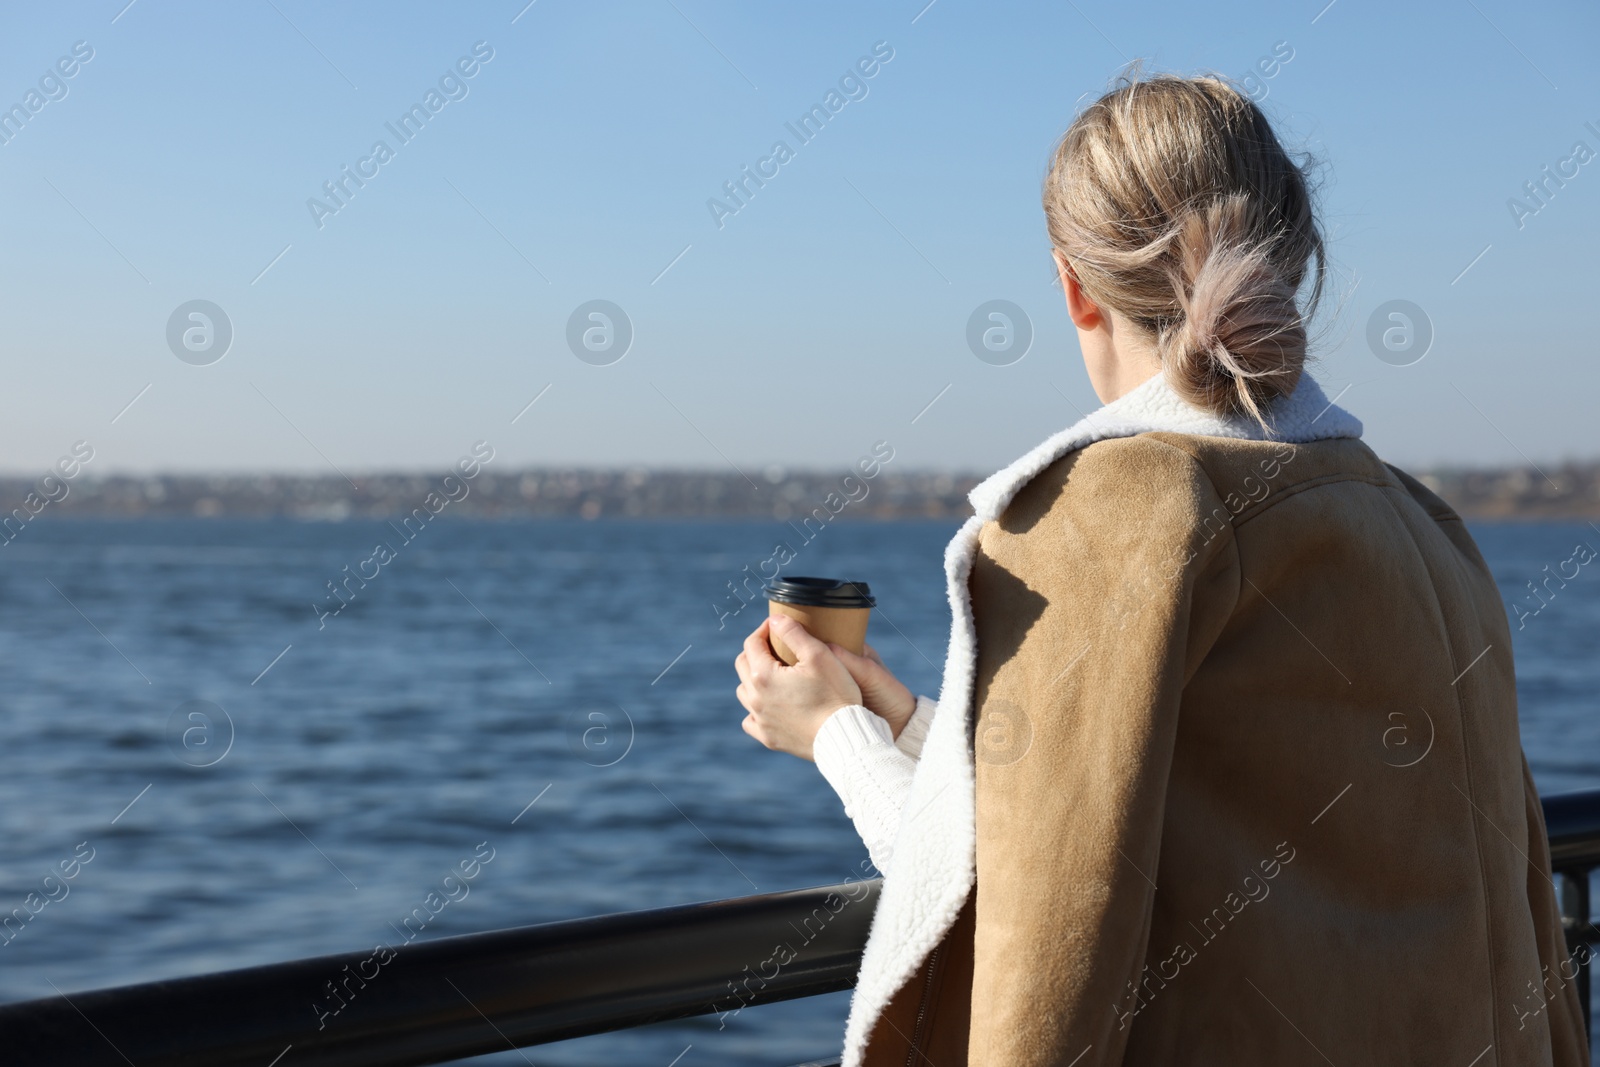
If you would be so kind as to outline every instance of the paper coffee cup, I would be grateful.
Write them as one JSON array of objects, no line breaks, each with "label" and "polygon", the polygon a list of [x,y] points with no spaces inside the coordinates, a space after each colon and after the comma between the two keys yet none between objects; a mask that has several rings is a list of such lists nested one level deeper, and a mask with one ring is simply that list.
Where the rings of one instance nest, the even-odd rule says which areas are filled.
[{"label": "paper coffee cup", "polygon": [[[778,578],[766,585],[770,615],[786,615],[800,622],[812,635],[822,642],[836,644],[859,655],[863,653],[870,612],[875,603],[866,582],[813,577]],[[776,655],[784,664],[793,665],[799,657],[773,632],[770,642]]]}]

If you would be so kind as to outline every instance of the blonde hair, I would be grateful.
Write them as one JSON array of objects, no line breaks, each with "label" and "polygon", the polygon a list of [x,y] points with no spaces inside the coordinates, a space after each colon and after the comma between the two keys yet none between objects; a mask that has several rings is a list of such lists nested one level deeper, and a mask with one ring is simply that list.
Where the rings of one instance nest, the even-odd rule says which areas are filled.
[{"label": "blonde hair", "polygon": [[[1220,77],[1142,76],[1134,71],[1081,114],[1062,137],[1044,185],[1043,200],[1050,238],[1089,297],[1100,307],[1117,311],[1152,335],[1168,382],[1186,402],[1219,414],[1244,414],[1265,425],[1269,400],[1295,389],[1308,352],[1306,324],[1321,299],[1327,257],[1305,173],[1285,152],[1259,107]],[[1313,259],[1316,272],[1304,316],[1295,299]]]}]

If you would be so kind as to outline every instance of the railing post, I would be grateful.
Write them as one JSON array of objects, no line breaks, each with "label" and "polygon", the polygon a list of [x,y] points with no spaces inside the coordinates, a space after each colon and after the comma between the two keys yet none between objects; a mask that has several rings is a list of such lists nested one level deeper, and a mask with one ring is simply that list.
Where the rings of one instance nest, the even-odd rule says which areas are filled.
[{"label": "railing post", "polygon": [[1577,987],[1587,1035],[1592,1043],[1591,978],[1590,968],[1592,921],[1590,895],[1590,869],[1562,871],[1562,912],[1570,943],[1577,940],[1572,950],[1577,967]]}]

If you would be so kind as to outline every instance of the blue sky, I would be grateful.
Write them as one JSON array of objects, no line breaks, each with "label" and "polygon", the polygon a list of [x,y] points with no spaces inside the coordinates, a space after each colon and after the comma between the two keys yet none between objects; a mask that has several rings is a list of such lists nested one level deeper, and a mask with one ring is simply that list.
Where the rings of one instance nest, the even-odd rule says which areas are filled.
[{"label": "blue sky", "polygon": [[[0,468],[41,472],[81,438],[97,449],[91,471],[442,468],[485,438],[503,465],[839,466],[890,440],[902,467],[993,470],[1095,405],[1051,268],[1037,192],[1055,138],[1130,58],[1175,71],[1252,74],[1284,141],[1317,155],[1334,268],[1317,374],[1367,425],[1370,443],[1400,464],[1548,462],[1597,456],[1594,238],[1600,233],[1600,163],[1573,161],[1577,141],[1600,153],[1599,12],[1592,4],[1479,0],[1401,5],[1339,0],[1332,4],[892,3],[737,4],[687,0],[446,4],[100,1],[8,9],[0,39],[0,106],[44,100],[0,146],[0,329],[7,373],[0,394]],[[973,309],[999,298],[1021,307],[1035,330],[1027,356],[1005,367],[976,359],[965,338]],[[1380,360],[1367,345],[1368,318],[1391,299],[1420,306],[1435,331],[1427,356],[1405,367]],[[177,358],[166,337],[173,311],[198,298],[220,306],[234,331],[226,356],[203,367]],[[620,361],[580,360],[568,343],[568,318],[592,299],[621,307],[634,336]],[[716,219],[706,204],[783,140],[794,153],[733,215]],[[814,138],[802,144],[788,128],[874,52],[884,55]],[[306,204],[347,166],[371,174],[340,209],[318,220]],[[1569,177],[1519,222],[1507,202],[1564,161]],[[433,89],[440,107],[408,143],[386,128]],[[64,79],[56,65],[81,40],[94,54]],[[1276,52],[1293,56],[1263,79],[1255,64]],[[380,139],[393,158],[370,161]]]}]

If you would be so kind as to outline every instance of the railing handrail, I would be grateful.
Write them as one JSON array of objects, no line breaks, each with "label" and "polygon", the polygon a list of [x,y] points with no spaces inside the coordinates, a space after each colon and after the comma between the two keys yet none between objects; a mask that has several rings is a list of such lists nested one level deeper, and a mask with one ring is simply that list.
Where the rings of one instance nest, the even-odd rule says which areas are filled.
[{"label": "railing handrail", "polygon": [[[400,947],[386,960],[377,951],[355,952],[0,1005],[0,1044],[11,1061],[71,1067],[129,1062],[145,1067],[265,1067],[293,1048],[284,1067],[410,1067],[690,1016],[851,988],[858,969],[881,882],[871,880],[441,938]],[[1600,790],[1552,796],[1543,802],[1555,871],[1581,874],[1570,897],[1584,912],[1567,923],[1573,941],[1600,941],[1587,918],[1587,869],[1600,864]]]},{"label": "railing handrail", "polygon": [[1562,870],[1600,866],[1600,790],[1586,790],[1553,795],[1543,799],[1543,809],[1550,846],[1553,870]]},{"label": "railing handrail", "polygon": [[[7,1062],[72,1065],[136,1063],[139,1067],[264,1067],[293,1046],[282,1067],[403,1067],[435,1063],[540,1043],[846,989],[854,983],[881,880],[872,880],[438,938],[401,947],[385,962],[373,951],[354,952],[0,1005],[0,1046]],[[328,984],[343,992],[346,1004],[335,1014],[319,1015],[338,1006]]]}]

